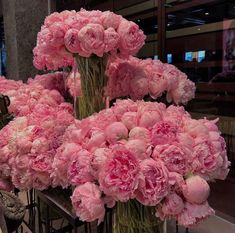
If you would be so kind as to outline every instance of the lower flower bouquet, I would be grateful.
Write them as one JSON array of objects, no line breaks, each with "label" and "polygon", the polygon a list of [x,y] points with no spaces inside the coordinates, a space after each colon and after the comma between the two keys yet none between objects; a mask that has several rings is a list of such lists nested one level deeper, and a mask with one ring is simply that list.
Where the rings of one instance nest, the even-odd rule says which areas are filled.
[{"label": "lower flower bouquet", "polygon": [[170,218],[176,219],[181,226],[191,227],[207,217],[214,214],[214,210],[209,206],[207,200],[210,190],[208,182],[217,179],[223,179],[227,176],[229,163],[226,156],[225,143],[214,121],[210,121],[206,119],[193,120],[183,107],[171,106],[167,107],[161,103],[138,101],[136,102],[129,100],[118,100],[115,105],[80,121],[77,120],[67,128],[62,145],[58,149],[54,159],[52,177],[56,177],[52,185],[66,187],[70,184],[76,187],[71,198],[76,215],[83,221],[91,222],[97,219],[99,224],[105,217],[105,207],[114,208],[114,232],[163,232],[163,220]]}]

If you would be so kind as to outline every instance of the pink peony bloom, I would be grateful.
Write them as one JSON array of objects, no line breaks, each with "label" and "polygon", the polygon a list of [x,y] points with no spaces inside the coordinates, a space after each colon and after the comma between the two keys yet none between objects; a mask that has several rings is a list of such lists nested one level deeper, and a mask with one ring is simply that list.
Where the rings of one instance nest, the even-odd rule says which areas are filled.
[{"label": "pink peony bloom", "polygon": [[145,141],[146,143],[150,143],[151,141],[151,134],[149,130],[143,127],[135,127],[131,129],[129,133],[129,138],[132,139],[139,139]]},{"label": "pink peony bloom", "polygon": [[177,133],[178,130],[176,125],[174,123],[165,121],[159,121],[161,122],[157,122],[153,127],[151,131],[151,139],[152,143],[154,146],[162,144],[167,144],[171,142],[175,141]]},{"label": "pink peony bloom", "polygon": [[124,113],[121,119],[122,123],[125,125],[128,130],[130,130],[135,127],[137,126],[137,113],[135,112],[127,112],[125,113]]},{"label": "pink peony bloom", "polygon": [[110,28],[117,29],[122,19],[123,18],[119,15],[113,14],[115,13],[108,11],[104,11],[106,12],[102,12],[101,18],[102,24],[104,28]]},{"label": "pink peony bloom", "polygon": [[169,102],[170,102],[173,100],[176,104],[181,103],[186,104],[187,102],[195,97],[195,92],[196,88],[194,83],[185,77],[184,79],[180,79],[177,87],[169,92],[167,97]]},{"label": "pink peony bloom", "polygon": [[124,53],[132,54],[133,55],[137,53],[140,48],[144,45],[144,41],[146,37],[143,32],[139,29],[138,25],[133,22],[128,21],[126,20],[122,20],[118,28],[118,32],[120,36],[120,50]]},{"label": "pink peony bloom", "polygon": [[118,33],[112,28],[109,28],[104,31],[104,41],[105,47],[104,51],[107,52],[114,51],[118,48],[120,37]]},{"label": "pink peony bloom", "polygon": [[208,132],[209,132],[207,128],[200,120],[196,120],[188,118],[184,122],[184,131],[194,138],[198,136],[199,137],[208,137]]},{"label": "pink peony bloom", "polygon": [[164,79],[168,80],[167,81],[167,85],[168,91],[173,89],[177,88],[179,81],[180,75],[187,76],[179,70],[173,65],[165,63],[164,65],[163,63],[163,73]]},{"label": "pink peony bloom", "polygon": [[64,38],[64,42],[67,49],[72,53],[77,53],[81,50],[80,45],[79,37],[78,35],[79,31],[76,29],[69,29],[66,33]]},{"label": "pink peony bloom", "polygon": [[92,173],[94,173],[94,177],[97,177],[101,169],[104,165],[106,161],[109,157],[110,155],[111,157],[111,153],[109,148],[97,148],[94,152],[92,162],[91,164],[92,168]]},{"label": "pink peony bloom", "polygon": [[128,130],[124,124],[120,122],[114,122],[105,128],[105,136],[107,141],[111,144],[113,144],[122,139],[123,139],[127,138],[128,134]]},{"label": "pink peony bloom", "polygon": [[92,54],[96,54],[97,56],[102,57],[104,52],[104,29],[100,24],[96,24],[90,23],[85,26],[79,31],[78,36],[79,41],[80,45],[79,51],[79,55],[86,57],[88,57]]},{"label": "pink peony bloom", "polygon": [[139,139],[131,139],[133,140],[128,140],[126,144],[125,143],[125,147],[135,155],[135,157],[139,159],[139,160],[143,160],[150,157],[152,150],[150,146],[149,146],[143,141]]},{"label": "pink peony bloom", "polygon": [[98,187],[98,186],[92,183],[88,182],[86,183],[81,185],[75,188],[75,189],[71,198],[74,210],[75,210],[76,214],[80,219],[82,221],[92,222],[98,219],[98,223],[99,223],[103,220],[105,213],[104,203],[101,198],[101,192]]},{"label": "pink peony bloom", "polygon": [[74,72],[71,72],[67,78],[66,86],[68,87],[70,95],[74,97],[78,97],[82,95],[81,85],[80,74],[79,72],[75,72],[75,75]]},{"label": "pink peony bloom", "polygon": [[148,83],[146,75],[143,69],[139,68],[136,68],[135,73],[135,75],[133,79],[131,80],[130,85],[130,95],[131,99],[136,100],[140,100],[144,98],[144,96],[148,95]]},{"label": "pink peony bloom", "polygon": [[133,153],[122,146],[114,147],[110,153],[112,154],[101,169],[99,176],[100,189],[107,195],[111,196],[114,200],[119,201],[126,201],[134,197],[134,193],[138,186],[139,178],[139,164],[136,158]]},{"label": "pink peony bloom", "polygon": [[136,102],[133,101],[129,99],[124,100],[120,100],[118,98],[113,108],[112,109],[118,121],[120,121],[123,115],[127,112],[136,112],[137,110],[137,106]]},{"label": "pink peony bloom", "polygon": [[152,156],[156,161],[160,160],[164,163],[168,170],[172,172],[176,172],[180,174],[185,175],[189,172],[190,168],[190,162],[192,161],[191,154],[190,156],[191,151],[187,150],[188,149],[183,147],[179,144],[163,144],[165,145],[160,145],[156,146],[153,152]]},{"label": "pink peony bloom", "polygon": [[192,176],[188,178],[187,178],[185,182],[186,182],[186,185],[183,186],[183,194],[187,201],[191,203],[200,204],[201,204],[206,201],[209,195],[210,189],[209,185],[208,184],[204,179],[199,176]]},{"label": "pink peony bloom", "polygon": [[149,91],[150,96],[154,99],[155,99],[161,96],[167,89],[167,81],[165,77],[163,75],[163,63],[162,63],[158,60],[152,60],[146,59],[148,60],[143,60],[142,63],[147,74],[148,79]]},{"label": "pink peony bloom", "polygon": [[86,150],[81,149],[83,150],[78,151],[69,159],[70,161],[67,172],[68,180],[69,184],[71,184],[75,186],[88,182],[92,182],[93,181],[93,177],[91,174],[91,165],[92,157],[91,153]]},{"label": "pink peony bloom", "polygon": [[185,205],[185,207],[183,211],[180,215],[177,216],[178,223],[183,226],[188,227],[192,227],[199,223],[203,220],[207,218],[215,213],[213,209],[209,206],[207,202],[204,203],[199,205],[197,204],[193,204],[186,202]]},{"label": "pink peony bloom", "polygon": [[165,220],[167,218],[176,216],[182,212],[184,208],[184,204],[182,198],[178,195],[175,193],[170,193],[165,199],[162,204],[159,205],[156,210],[156,216],[161,218],[161,220]]},{"label": "pink peony bloom", "polygon": [[141,203],[144,205],[148,205],[153,206],[157,205],[168,193],[169,191],[168,171],[164,165],[161,161],[156,161],[150,158],[143,160],[140,164],[140,179],[138,188],[136,192],[136,199]]},{"label": "pink peony bloom", "polygon": [[225,146],[224,140],[217,133],[217,137],[213,138],[208,138],[206,139],[199,137],[195,140],[195,144],[193,149],[193,155],[194,161],[193,159],[192,169],[193,169],[195,173],[202,175],[205,179],[224,179],[228,173],[229,169],[228,168],[230,164],[227,159],[226,155]]},{"label": "pink peony bloom", "polygon": [[57,150],[57,152],[54,158],[54,160],[52,166],[53,170],[51,175],[53,188],[54,187],[59,186],[66,187],[69,185],[67,173],[69,165],[70,159],[72,156],[76,155],[77,152],[81,150],[81,146],[77,144],[65,142],[65,143],[60,146]]}]

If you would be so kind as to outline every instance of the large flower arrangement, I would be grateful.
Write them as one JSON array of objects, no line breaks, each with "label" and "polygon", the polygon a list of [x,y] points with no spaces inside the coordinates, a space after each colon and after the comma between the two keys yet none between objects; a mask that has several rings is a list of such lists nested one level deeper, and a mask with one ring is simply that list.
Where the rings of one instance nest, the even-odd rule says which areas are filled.
[{"label": "large flower arrangement", "polygon": [[171,106],[167,108],[164,104],[140,101],[136,102],[129,100],[120,100],[111,108],[100,112],[81,121],[77,121],[68,128],[64,136],[64,142],[58,150],[53,163],[53,182],[55,186],[60,185],[67,188],[70,184],[77,186],[72,196],[72,202],[78,216],[84,221],[103,220],[105,212],[104,205],[114,206],[116,201],[125,202],[134,198],[143,205],[156,207],[156,215],[164,219],[170,217],[176,218],[181,225],[192,226],[214,212],[208,205],[207,200],[209,193],[208,181],[216,179],[223,179],[227,176],[229,163],[226,156],[225,143],[214,121],[210,121],[206,119],[193,120],[187,112],[181,107]]},{"label": "large flower arrangement", "polygon": [[[217,120],[211,121],[205,119],[193,120],[183,108],[172,105],[168,107],[161,103],[139,101],[147,95],[155,99],[166,93],[166,97],[169,102],[185,104],[194,97],[195,86],[186,76],[174,66],[150,59],[142,60],[133,57],[144,44],[145,36],[137,25],[112,12],[88,11],[82,9],[81,11],[64,11],[60,13],[54,13],[46,18],[37,38],[37,45],[34,50],[34,65],[39,69],[56,69],[69,66],[73,68],[70,74],[55,73],[39,76],[25,84],[0,78],[0,92],[9,96],[11,101],[10,110],[17,117],[0,131],[0,186],[5,189],[15,187],[25,190],[33,188],[43,189],[60,186],[65,187],[76,186],[71,199],[76,214],[83,221],[103,221],[106,207],[111,208],[116,205],[115,232],[131,232],[145,228],[145,232],[161,232],[158,219],[175,218],[182,226],[193,226],[214,212],[207,202],[209,191],[208,182],[215,179],[225,179],[228,172],[229,163],[226,156],[225,143],[216,125]],[[74,99],[75,115],[83,120],[74,119],[72,115],[73,107],[64,101],[63,95],[67,95],[67,88]],[[134,100],[117,100],[114,106],[103,110],[107,99],[114,100],[119,97],[129,97]]]}]

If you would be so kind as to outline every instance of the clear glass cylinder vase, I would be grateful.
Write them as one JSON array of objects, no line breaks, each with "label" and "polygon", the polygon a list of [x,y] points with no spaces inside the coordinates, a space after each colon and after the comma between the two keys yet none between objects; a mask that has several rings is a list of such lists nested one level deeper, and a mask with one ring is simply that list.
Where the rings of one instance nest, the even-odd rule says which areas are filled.
[{"label": "clear glass cylinder vase", "polygon": [[82,119],[91,115],[95,112],[98,112],[106,107],[106,100],[104,97],[104,88],[107,82],[107,78],[105,75],[106,64],[107,60],[105,56],[104,57],[100,57],[93,55],[88,58],[82,57],[77,55],[75,58],[80,76],[82,95],[76,98],[75,103],[75,109],[77,118]]},{"label": "clear glass cylinder vase", "polygon": [[129,200],[129,201],[125,203],[119,202],[117,204],[114,211],[114,219],[113,217],[114,222],[113,227],[113,233],[164,233],[164,222],[155,216],[155,207],[147,206],[142,205],[142,204],[135,200]]}]

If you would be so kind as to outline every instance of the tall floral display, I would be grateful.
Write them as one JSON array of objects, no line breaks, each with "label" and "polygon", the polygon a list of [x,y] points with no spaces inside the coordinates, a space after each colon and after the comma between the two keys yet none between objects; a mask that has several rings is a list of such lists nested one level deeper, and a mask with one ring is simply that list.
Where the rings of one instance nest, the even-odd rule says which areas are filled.
[{"label": "tall floral display", "polygon": [[[88,11],[82,9],[81,11],[64,11],[60,13],[54,13],[46,18],[37,38],[37,45],[34,49],[34,65],[39,69],[55,70],[69,66],[70,74],[55,73],[37,77],[25,84],[0,78],[0,92],[9,96],[11,100],[10,110],[17,117],[0,131],[0,175],[2,188],[9,189],[16,187],[22,190],[34,188],[42,190],[51,187],[61,186],[65,188],[71,186],[75,187],[71,199],[74,210],[80,219],[87,222],[104,220],[107,209],[114,208],[113,229],[115,233],[152,232],[163,232],[163,220],[174,217],[182,226],[191,227],[215,212],[207,202],[210,190],[208,182],[217,179],[225,179],[228,173],[229,161],[227,160],[225,143],[216,125],[217,120],[211,121],[206,119],[194,120],[182,107],[174,105],[167,106],[162,103],[142,101],[146,97],[156,99],[166,94],[166,101],[184,105],[194,97],[195,85],[175,66],[151,59],[141,60],[134,56],[144,44],[145,36],[137,25],[112,12]],[[66,103],[62,95],[67,95],[67,88],[74,99],[74,108],[76,119],[72,116],[72,105]],[[107,100],[115,102],[110,108]],[[117,98],[127,98],[122,101]]]}]

